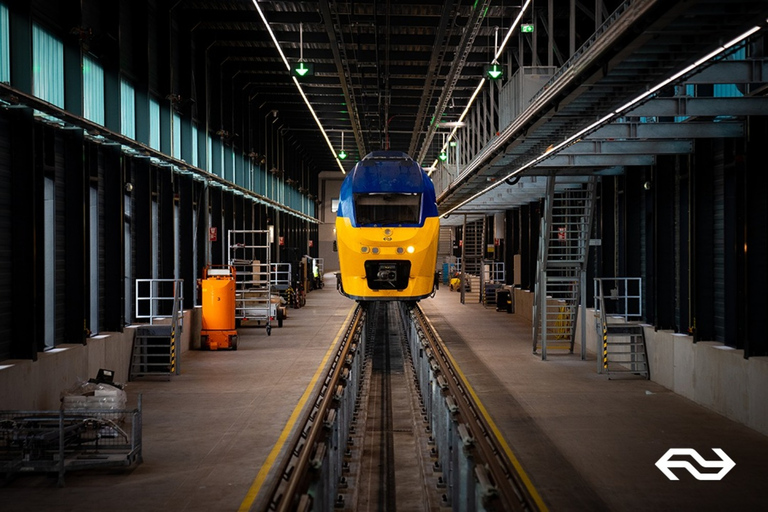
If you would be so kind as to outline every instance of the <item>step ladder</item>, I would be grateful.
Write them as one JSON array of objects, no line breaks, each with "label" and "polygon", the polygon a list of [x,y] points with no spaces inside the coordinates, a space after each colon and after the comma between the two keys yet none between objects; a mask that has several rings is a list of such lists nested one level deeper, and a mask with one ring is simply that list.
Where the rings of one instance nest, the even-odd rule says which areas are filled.
[{"label": "step ladder", "polygon": [[595,278],[595,298],[599,321],[598,327],[602,336],[601,357],[598,357],[598,373],[607,375],[632,374],[650,379],[650,371],[643,325],[639,321],[642,317],[642,305],[641,294],[642,282],[640,278]]},{"label": "step ladder", "polygon": [[[555,350],[573,353],[579,305],[586,304],[586,269],[589,241],[595,201],[597,177],[559,177],[554,175],[547,178],[547,192],[539,239],[533,317],[533,354],[540,353],[543,361],[547,358],[548,351]],[[585,311],[581,308],[582,341],[586,336]],[[582,342],[581,358],[586,359],[586,347]]]},{"label": "step ladder", "polygon": [[147,319],[149,323],[138,326],[135,331],[130,363],[129,381],[140,377],[159,376],[171,377],[178,374],[180,370],[177,344],[183,329],[183,300],[182,287],[183,279],[136,279],[136,303],[135,316],[137,320]]},{"label": "step ladder", "polygon": [[171,325],[150,325],[137,327],[135,334],[131,360],[131,368],[129,380],[133,380],[138,377],[155,376],[170,376],[176,374],[176,351],[175,334]]},{"label": "step ladder", "polygon": [[602,361],[600,374],[625,374],[630,373],[650,379],[650,374],[643,326],[638,324],[608,324],[603,326]]}]

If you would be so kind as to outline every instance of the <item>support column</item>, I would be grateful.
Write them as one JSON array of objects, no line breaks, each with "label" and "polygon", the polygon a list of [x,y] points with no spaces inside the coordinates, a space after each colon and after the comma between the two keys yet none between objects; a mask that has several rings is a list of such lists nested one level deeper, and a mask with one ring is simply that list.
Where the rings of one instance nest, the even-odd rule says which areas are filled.
[{"label": "support column", "polygon": [[89,214],[89,176],[84,165],[84,138],[82,129],[64,131],[64,180],[66,199],[64,215],[65,253],[65,285],[66,291],[64,337],[64,342],[72,344],[86,344],[86,327],[88,323],[90,298],[88,291],[90,287],[89,276],[90,265]]},{"label": "support column", "polygon": [[178,236],[179,264],[178,275],[183,281],[183,299],[185,308],[191,308],[195,303],[196,276],[194,265],[194,234],[194,204],[193,200],[194,186],[192,176],[177,176],[178,181],[179,205],[179,229]]},{"label": "support column", "polygon": [[116,145],[103,145],[101,150],[103,159],[104,171],[104,213],[102,218],[104,237],[104,315],[103,320],[105,331],[122,332],[125,324],[125,309],[124,284],[125,276],[130,275],[125,266],[124,206],[125,186],[123,163],[120,147]]},{"label": "support column", "polygon": [[37,352],[44,349],[44,255],[36,249],[44,245],[44,206],[43,167],[35,164],[35,143],[33,113],[31,108],[7,110],[11,122],[10,139],[12,173],[11,178],[11,206],[12,210],[11,235],[13,247],[11,260],[12,280],[11,284],[13,321],[12,325],[11,358],[37,360]]}]

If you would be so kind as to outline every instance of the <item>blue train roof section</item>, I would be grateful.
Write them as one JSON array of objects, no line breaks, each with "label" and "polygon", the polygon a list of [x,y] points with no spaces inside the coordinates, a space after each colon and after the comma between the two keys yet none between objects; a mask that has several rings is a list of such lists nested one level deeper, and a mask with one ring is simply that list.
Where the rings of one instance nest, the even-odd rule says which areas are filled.
[{"label": "blue train roof section", "polygon": [[437,210],[434,186],[430,178],[418,163],[405,153],[397,151],[374,151],[365,156],[347,175],[341,187],[339,204],[337,212],[338,217],[353,217],[353,194],[390,193],[415,193],[422,194],[422,218],[437,216]]}]

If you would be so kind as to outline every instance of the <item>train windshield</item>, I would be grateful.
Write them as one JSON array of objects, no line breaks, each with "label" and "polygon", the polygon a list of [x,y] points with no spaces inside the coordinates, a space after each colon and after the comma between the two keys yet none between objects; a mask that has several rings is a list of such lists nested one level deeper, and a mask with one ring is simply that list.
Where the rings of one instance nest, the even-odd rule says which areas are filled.
[{"label": "train windshield", "polygon": [[358,226],[367,225],[419,224],[421,199],[421,193],[404,194],[400,193],[372,193],[368,194],[354,194],[356,220]]}]

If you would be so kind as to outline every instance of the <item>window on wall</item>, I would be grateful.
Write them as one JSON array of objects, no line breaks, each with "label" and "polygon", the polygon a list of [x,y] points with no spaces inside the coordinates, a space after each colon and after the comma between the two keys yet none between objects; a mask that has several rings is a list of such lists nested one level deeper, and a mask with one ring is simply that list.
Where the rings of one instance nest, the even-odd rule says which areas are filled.
[{"label": "window on wall", "polygon": [[127,137],[135,140],[135,92],[133,86],[125,80],[121,79],[120,87],[121,93],[121,133]]},{"label": "window on wall", "polygon": [[192,127],[191,150],[191,165],[198,166],[198,133],[197,126],[193,124]]},{"label": "window on wall", "polygon": [[99,332],[99,256],[99,191],[98,186],[90,186],[89,203],[90,215],[89,230],[90,252],[89,256],[90,270],[89,278],[90,290],[90,300],[89,327],[92,335]]},{"label": "window on wall", "polygon": [[52,177],[46,176],[44,182],[44,218],[45,218],[43,255],[45,263],[44,286],[45,291],[44,298],[45,319],[44,332],[44,343],[47,350],[55,347],[55,310],[56,300],[55,277],[56,257],[55,250],[56,246],[55,229],[56,222],[55,199],[55,183]]},{"label": "window on wall", "polygon": [[150,147],[158,151],[160,150],[160,104],[154,99],[150,97],[149,106],[149,131],[150,135],[149,142]]},{"label": "window on wall", "polygon": [[10,83],[10,54],[9,50],[10,46],[9,29],[9,16],[8,9],[4,5],[0,4],[0,82]]},{"label": "window on wall", "polygon": [[172,125],[173,134],[172,141],[173,141],[172,154],[173,157],[179,159],[181,158],[181,118],[179,114],[174,112],[172,120],[173,120]]},{"label": "window on wall", "polygon": [[60,108],[64,108],[64,79],[63,44],[35,23],[33,26],[33,94],[39,98],[48,102]]},{"label": "window on wall", "polygon": [[206,139],[206,171],[213,173],[213,164],[212,147],[213,143],[212,139],[209,134]]},{"label": "window on wall", "polygon": [[84,117],[89,120],[99,124],[103,126],[105,121],[104,86],[104,74],[103,69],[97,62],[86,55],[83,58],[83,99]]}]

